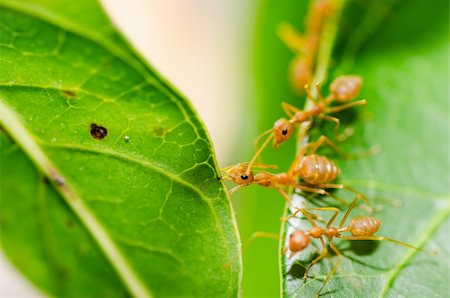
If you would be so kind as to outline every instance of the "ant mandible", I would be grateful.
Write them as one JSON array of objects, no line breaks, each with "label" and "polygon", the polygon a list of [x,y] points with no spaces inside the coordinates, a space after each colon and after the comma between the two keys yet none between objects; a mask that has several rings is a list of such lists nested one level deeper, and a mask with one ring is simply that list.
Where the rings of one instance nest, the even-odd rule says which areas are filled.
[{"label": "ant mandible", "polygon": [[[353,218],[348,226],[344,226],[347,219],[350,213],[355,206],[358,200],[363,198],[359,194],[347,210],[338,227],[332,226],[340,211],[336,207],[298,208],[289,218],[295,217],[300,212],[305,216],[312,226],[310,230],[306,232],[300,229],[297,229],[289,235],[289,240],[288,247],[285,248],[285,254],[288,249],[291,253],[289,258],[308,247],[311,242],[311,238],[315,238],[320,240],[322,246],[322,250],[319,256],[314,259],[306,269],[304,275],[304,280],[306,280],[308,271],[322,259],[326,256],[328,250],[323,236],[327,237],[329,246],[337,256],[337,260],[315,296],[318,297],[320,293],[331,277],[336,271],[342,260],[342,255],[333,242],[333,238],[337,238],[349,240],[372,240],[381,241],[385,240],[400,245],[420,251],[420,249],[407,243],[402,242],[388,237],[374,235],[381,226],[381,221],[374,217],[366,216],[358,216]],[[334,213],[325,228],[319,227],[310,214],[310,210],[325,211],[332,211]],[[351,236],[341,235],[345,232],[350,232]]]},{"label": "ant mandible", "polygon": [[[268,134],[270,134],[265,141],[259,148],[252,159],[249,163],[249,169],[273,137],[273,147],[278,148],[284,142],[290,138],[294,130],[295,124],[305,123],[309,122],[308,127],[311,126],[313,118],[316,117],[335,122],[337,128],[340,122],[338,118],[333,117],[326,115],[337,112],[356,106],[366,104],[366,100],[360,100],[350,103],[345,103],[356,97],[361,87],[362,80],[359,76],[351,75],[337,77],[330,85],[330,93],[325,99],[320,92],[320,85],[316,83],[317,97],[317,101],[314,97],[307,86],[304,87],[308,98],[313,103],[313,107],[308,110],[301,110],[287,103],[283,102],[282,107],[290,119],[282,118],[276,121],[273,127],[261,135],[258,140]],[[340,105],[329,107],[333,101],[341,103]]]}]

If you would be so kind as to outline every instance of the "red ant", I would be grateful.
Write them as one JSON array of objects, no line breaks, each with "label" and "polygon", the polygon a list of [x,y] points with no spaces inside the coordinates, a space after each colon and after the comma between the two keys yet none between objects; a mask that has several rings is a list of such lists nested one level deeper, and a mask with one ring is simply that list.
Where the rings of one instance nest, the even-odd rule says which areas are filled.
[{"label": "red ant", "polygon": [[328,107],[334,101],[341,103],[347,102],[356,97],[361,87],[362,81],[359,76],[349,75],[336,78],[330,85],[330,95],[324,99],[321,93],[319,83],[316,86],[318,101],[313,96],[306,85],[305,88],[308,98],[313,103],[313,107],[308,110],[301,110],[287,103],[282,103],[283,109],[290,119],[281,118],[274,123],[274,127],[261,135],[258,140],[269,133],[270,135],[257,151],[249,164],[249,169],[273,137],[273,143],[273,147],[277,148],[282,143],[289,139],[294,130],[294,126],[301,123],[312,122],[313,118],[316,117],[335,122],[337,128],[340,122],[338,118],[328,116],[327,114],[338,112],[356,106],[366,104],[366,100],[359,100],[355,102],[343,104],[336,106]]},{"label": "red ant", "polygon": [[289,77],[293,88],[299,92],[303,92],[303,86],[311,82],[313,70],[315,63],[316,55],[318,48],[323,25],[325,18],[330,15],[334,8],[332,1],[328,0],[316,0],[311,3],[305,25],[306,31],[304,35],[302,35],[295,30],[292,26],[286,23],[281,23],[278,29],[278,34],[281,39],[296,55],[292,60],[289,67]]},{"label": "red ant", "polygon": [[[290,258],[297,253],[302,251],[310,245],[311,238],[315,238],[320,240],[322,246],[322,250],[319,256],[314,259],[306,269],[304,275],[306,281],[308,271],[317,263],[326,256],[328,250],[323,236],[327,237],[329,246],[337,256],[337,260],[316,295],[317,298],[330,278],[336,271],[342,260],[342,255],[333,242],[333,238],[337,238],[351,240],[372,240],[381,241],[385,240],[410,248],[421,251],[420,249],[409,244],[387,237],[374,235],[380,227],[381,223],[377,218],[368,216],[358,216],[353,218],[348,226],[344,225],[350,213],[355,206],[357,201],[363,198],[358,194],[356,198],[352,203],[342,219],[338,227],[332,226],[340,211],[337,208],[331,207],[305,208],[305,209],[300,208],[289,217],[295,217],[300,211],[305,216],[312,226],[310,230],[306,232],[300,229],[297,229],[289,235],[289,240],[288,247],[285,248],[285,254],[288,249],[291,253]],[[328,222],[325,228],[319,227],[309,212],[310,210],[327,211],[335,212]],[[341,235],[345,232],[350,232],[351,236]]]}]

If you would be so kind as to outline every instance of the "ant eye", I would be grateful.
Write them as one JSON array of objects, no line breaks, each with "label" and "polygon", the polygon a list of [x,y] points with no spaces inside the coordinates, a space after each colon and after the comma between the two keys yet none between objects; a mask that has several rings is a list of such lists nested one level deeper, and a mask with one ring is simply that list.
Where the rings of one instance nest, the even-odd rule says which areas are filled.
[{"label": "ant eye", "polygon": [[247,180],[248,178],[248,176],[244,174],[245,175],[241,175],[241,179],[243,180]]},{"label": "ant eye", "polygon": [[282,131],[282,135],[287,135],[288,131],[288,129],[283,129]]}]

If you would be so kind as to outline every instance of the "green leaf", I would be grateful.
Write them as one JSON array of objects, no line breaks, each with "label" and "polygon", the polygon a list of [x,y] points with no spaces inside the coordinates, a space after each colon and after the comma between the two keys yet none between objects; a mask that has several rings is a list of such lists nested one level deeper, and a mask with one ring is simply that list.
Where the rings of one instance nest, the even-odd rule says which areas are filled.
[{"label": "green leaf", "polygon": [[1,191],[2,205],[0,213],[2,249],[10,259],[33,283],[52,296],[117,297],[130,296],[235,296],[239,294],[241,271],[239,239],[231,206],[221,182],[210,140],[203,125],[188,102],[153,71],[115,30],[96,1],[37,1],[1,1],[0,6],[0,102]]},{"label": "green leaf", "polygon": [[[382,221],[382,227],[376,234],[391,237],[439,254],[432,256],[384,241],[379,243],[365,242],[334,241],[344,256],[343,262],[323,290],[322,296],[345,297],[442,297],[448,295],[447,278],[449,274],[450,242],[446,233],[450,226],[450,204],[448,188],[448,80],[448,1],[428,3],[416,0],[396,3],[371,1],[358,5],[349,2],[343,17],[340,32],[341,38],[333,55],[334,65],[329,76],[330,80],[340,74],[355,73],[363,76],[364,82],[360,97],[368,100],[367,107],[339,114],[342,119],[340,133],[350,128],[353,134],[338,145],[344,151],[357,154],[378,147],[381,152],[369,157],[360,157],[354,160],[346,160],[334,155],[330,155],[340,166],[342,173],[338,181],[366,193],[373,204],[384,208],[373,215]],[[281,109],[279,99],[292,98],[291,103],[302,108],[304,98],[290,94],[288,81],[284,79],[291,54],[276,37],[274,28],[280,21],[289,21],[300,28],[305,5],[291,3],[283,4],[271,0],[260,18],[268,21],[260,23],[258,67],[262,121],[266,130],[277,117],[272,111]],[[291,260],[281,255],[282,293],[288,297],[313,297],[337,260],[331,253],[308,273],[311,277],[305,284],[302,280],[304,269],[320,251],[320,243],[315,243],[306,251],[297,255]],[[277,162],[287,166],[294,156],[268,150],[263,159],[269,163]],[[332,199],[321,201],[317,199],[309,201],[308,206],[337,204]],[[351,201],[352,195],[347,192],[335,193]],[[325,127],[323,131],[335,138],[333,130]],[[301,221],[297,227],[308,229],[308,223]],[[351,215],[366,214],[363,210],[355,210]],[[293,146],[292,142],[283,146]]]}]

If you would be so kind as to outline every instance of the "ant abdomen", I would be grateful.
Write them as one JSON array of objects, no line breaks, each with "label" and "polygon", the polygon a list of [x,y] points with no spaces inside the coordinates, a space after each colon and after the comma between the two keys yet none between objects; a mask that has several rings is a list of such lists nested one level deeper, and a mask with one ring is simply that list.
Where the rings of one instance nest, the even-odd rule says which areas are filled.
[{"label": "ant abdomen", "polygon": [[362,81],[361,77],[354,75],[343,75],[345,76],[340,76],[333,81],[330,86],[330,90],[335,101],[340,102],[346,102],[355,98],[358,94],[362,85]]},{"label": "ant abdomen", "polygon": [[373,217],[363,216],[357,216],[351,220],[349,227],[349,231],[355,236],[370,236],[374,234],[378,230],[381,225],[381,222],[377,219]]},{"label": "ant abdomen", "polygon": [[316,185],[330,182],[336,179],[339,174],[339,169],[336,164],[324,156],[313,154],[303,157],[297,170],[297,174],[305,181],[308,183]]},{"label": "ant abdomen", "polygon": [[304,85],[310,83],[312,79],[312,62],[310,57],[304,56],[298,56],[292,60],[289,69],[289,74],[292,86],[296,90],[303,92]]},{"label": "ant abdomen", "polygon": [[296,230],[290,234],[289,239],[289,250],[293,253],[295,253],[303,250],[307,247],[308,247],[310,243],[310,239],[306,233],[302,230],[298,229]]}]

